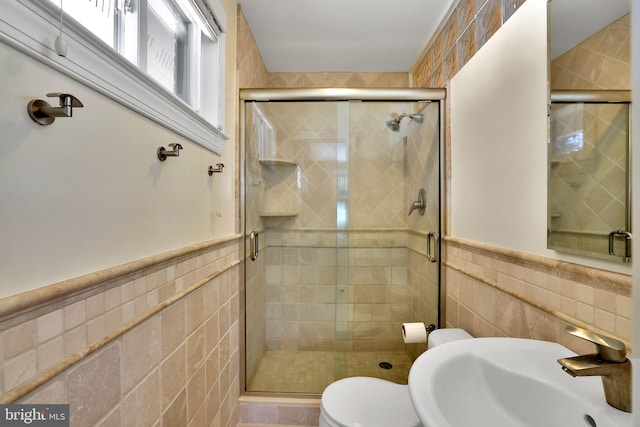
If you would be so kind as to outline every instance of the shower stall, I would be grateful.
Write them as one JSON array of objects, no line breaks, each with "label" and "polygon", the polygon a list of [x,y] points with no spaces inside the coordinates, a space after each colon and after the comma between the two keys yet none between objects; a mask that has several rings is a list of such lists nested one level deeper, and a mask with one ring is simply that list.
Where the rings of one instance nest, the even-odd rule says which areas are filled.
[{"label": "shower stall", "polygon": [[439,325],[440,307],[440,229],[442,181],[441,133],[444,89],[281,89],[277,90],[241,90],[241,135],[243,228],[245,233],[244,306],[244,379],[247,392],[321,393],[329,383],[348,376],[365,375],[406,383],[412,361],[425,349],[425,344],[404,344],[400,325],[405,321]]}]

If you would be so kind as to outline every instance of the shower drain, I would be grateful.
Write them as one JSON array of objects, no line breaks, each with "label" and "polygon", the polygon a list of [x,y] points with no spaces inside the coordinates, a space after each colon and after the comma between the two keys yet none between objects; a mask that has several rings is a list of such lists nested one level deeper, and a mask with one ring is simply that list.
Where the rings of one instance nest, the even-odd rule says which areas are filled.
[{"label": "shower drain", "polygon": [[388,370],[393,368],[393,365],[391,363],[382,361],[384,362],[380,362],[379,365],[380,368]]}]

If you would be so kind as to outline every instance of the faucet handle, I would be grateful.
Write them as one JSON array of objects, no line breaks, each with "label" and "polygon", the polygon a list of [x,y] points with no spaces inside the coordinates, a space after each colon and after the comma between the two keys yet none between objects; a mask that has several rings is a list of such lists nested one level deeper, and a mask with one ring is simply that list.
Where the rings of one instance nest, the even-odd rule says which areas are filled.
[{"label": "faucet handle", "polygon": [[595,333],[585,329],[569,325],[564,330],[571,335],[584,339],[593,343],[596,345],[598,357],[604,360],[614,362],[624,362],[626,359],[626,349],[624,343],[616,339]]}]

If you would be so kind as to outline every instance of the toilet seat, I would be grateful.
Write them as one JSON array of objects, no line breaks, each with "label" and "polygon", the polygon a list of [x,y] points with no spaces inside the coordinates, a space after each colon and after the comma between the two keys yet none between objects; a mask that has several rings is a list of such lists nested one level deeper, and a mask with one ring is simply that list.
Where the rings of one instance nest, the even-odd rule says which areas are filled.
[{"label": "toilet seat", "polygon": [[411,404],[407,385],[402,385],[376,378],[364,377],[350,377],[335,382],[328,386],[323,393],[321,403],[321,409],[320,426],[343,427],[417,427],[422,426]]}]

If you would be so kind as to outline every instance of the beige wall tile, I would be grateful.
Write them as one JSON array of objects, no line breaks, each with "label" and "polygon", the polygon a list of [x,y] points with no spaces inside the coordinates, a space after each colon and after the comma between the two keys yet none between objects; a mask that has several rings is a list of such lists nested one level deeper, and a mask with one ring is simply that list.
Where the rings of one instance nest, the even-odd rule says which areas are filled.
[{"label": "beige wall tile", "polygon": [[3,332],[0,337],[3,343],[2,347],[3,351],[4,360],[7,360],[27,351],[35,348],[36,344],[36,321],[29,321],[13,327]]},{"label": "beige wall tile", "polygon": [[160,369],[162,392],[161,401],[162,399],[162,407],[165,408],[173,401],[178,398],[181,393],[185,392],[185,387],[187,382],[186,365],[186,354],[185,345],[181,345],[162,362]]},{"label": "beige wall tile", "polygon": [[619,315],[628,319],[633,319],[633,302],[631,297],[616,295],[616,310],[615,312]]},{"label": "beige wall tile", "polygon": [[[201,408],[205,399],[206,393],[205,387],[206,383],[205,367],[201,366],[189,379],[187,383],[187,409],[188,419],[198,419],[197,413]],[[201,414],[202,416],[207,414]]]},{"label": "beige wall tile", "polygon": [[37,347],[37,352],[38,372],[42,372],[51,367],[62,360],[63,360],[64,350],[64,341],[63,336],[59,336]]},{"label": "beige wall tile", "polygon": [[63,322],[64,314],[61,308],[50,313],[38,318],[37,329],[38,343],[43,343],[54,337],[62,334],[64,329]]},{"label": "beige wall tile", "polygon": [[187,339],[187,376],[190,377],[200,368],[204,361],[205,355],[205,329],[204,324],[196,329]]},{"label": "beige wall tile", "polygon": [[[121,351],[121,342],[114,342],[92,355],[67,372],[65,376],[65,386],[67,391],[68,403],[73,410],[70,410],[70,419],[71,425],[86,426],[91,426],[110,411],[120,400],[120,387],[121,377],[120,373]],[[87,384],[92,384],[88,388]]]},{"label": "beige wall tile", "polygon": [[177,397],[168,405],[163,405],[164,411],[162,417],[162,425],[171,426],[176,426],[183,425],[187,419],[187,414],[186,391],[183,389]]},{"label": "beige wall tile", "polygon": [[86,320],[86,302],[83,300],[81,300],[64,308],[64,330],[67,331],[72,329],[85,322]]},{"label": "beige wall tile", "polygon": [[[527,261],[531,266],[520,275],[517,268],[508,267],[508,263],[519,264],[519,254],[511,262],[509,256],[497,249],[490,264],[501,271],[494,282],[487,280],[470,288],[478,273],[472,262],[462,261],[466,259],[486,263],[484,256],[461,256],[462,248],[447,248],[446,254],[455,254],[447,257],[447,264],[459,270],[448,268],[446,277],[447,297],[446,323],[455,326],[472,328],[475,333],[488,333],[493,327],[496,334],[547,340],[570,344],[574,350],[581,347],[563,337],[567,319],[573,319],[571,323],[581,327],[593,328],[630,343],[630,331],[628,318],[616,316],[616,310],[629,310],[629,298],[626,294],[625,275],[614,275],[620,284],[615,287],[599,285],[598,277],[605,275],[609,281],[615,279],[608,273],[584,267],[584,273],[573,266],[555,262],[552,268],[541,258],[537,262]],[[494,321],[485,311],[493,304],[496,308]],[[495,295],[479,295],[482,290],[490,289]],[[514,270],[521,281],[505,273]],[[583,274],[588,280],[579,279],[579,274]],[[477,251],[471,248],[467,249],[473,254]],[[473,323],[487,321],[487,325]],[[561,276],[576,278],[575,281]],[[527,270],[538,270],[535,274]],[[482,254],[488,253],[483,247]]]},{"label": "beige wall tile", "polygon": [[27,396],[24,400],[24,403],[34,403],[47,402],[51,404],[67,404],[65,383],[63,379],[60,378],[50,382],[36,391]]},{"label": "beige wall tile", "polygon": [[122,350],[122,357],[126,362],[123,366],[122,389],[124,393],[128,392],[158,364],[160,360],[161,352],[160,318],[154,317],[136,327],[123,337]]},{"label": "beige wall tile", "polygon": [[185,323],[185,303],[180,301],[168,307],[160,313],[161,331],[162,331],[161,340],[162,358],[166,357],[173,351],[178,348],[185,338],[186,334]]},{"label": "beige wall tile", "polygon": [[152,426],[157,424],[157,421],[161,414],[161,405],[159,371],[156,369],[130,392],[124,399],[122,411],[123,409],[123,427],[133,427]]},{"label": "beige wall tile", "polygon": [[87,331],[87,342],[91,343],[96,341],[103,337],[106,333],[106,324],[104,314],[91,320],[86,323]]},{"label": "beige wall tile", "polygon": [[96,317],[103,315],[105,311],[104,293],[100,293],[91,297],[86,300],[86,318],[90,320]]},{"label": "beige wall tile", "polygon": [[5,362],[3,366],[4,375],[3,378],[3,383],[5,390],[10,390],[26,382],[36,374],[37,371],[36,350],[29,350]]},{"label": "beige wall tile", "polygon": [[187,335],[192,333],[204,320],[204,293],[202,289],[200,289],[186,296],[185,303],[186,322],[185,326]]}]

